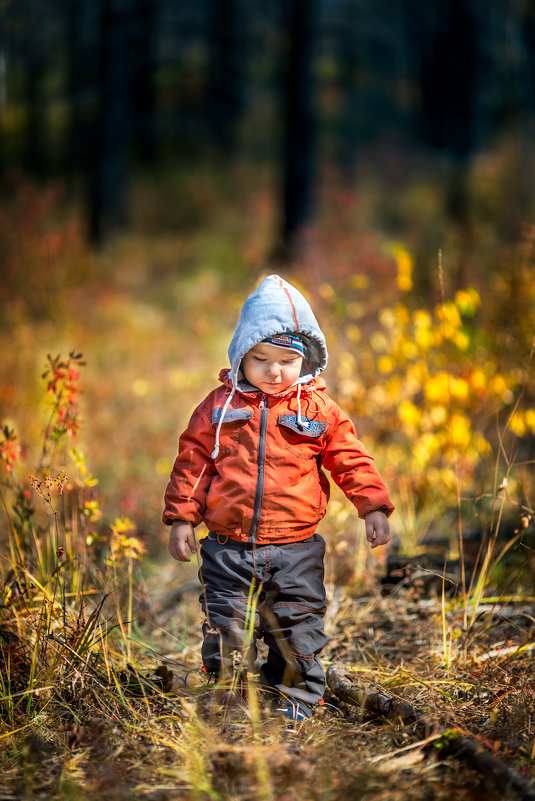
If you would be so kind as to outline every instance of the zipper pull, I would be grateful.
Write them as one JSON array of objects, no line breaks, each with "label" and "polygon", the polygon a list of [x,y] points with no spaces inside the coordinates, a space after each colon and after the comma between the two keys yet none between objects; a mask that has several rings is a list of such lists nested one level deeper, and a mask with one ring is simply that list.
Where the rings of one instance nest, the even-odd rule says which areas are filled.
[{"label": "zipper pull", "polygon": [[265,404],[263,399],[261,399],[258,407],[261,412],[264,408]]}]

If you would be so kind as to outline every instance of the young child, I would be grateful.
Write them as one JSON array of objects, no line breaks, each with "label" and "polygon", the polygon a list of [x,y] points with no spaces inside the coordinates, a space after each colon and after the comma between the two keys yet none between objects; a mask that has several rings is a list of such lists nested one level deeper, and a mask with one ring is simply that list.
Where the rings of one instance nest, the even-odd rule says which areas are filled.
[{"label": "young child", "polygon": [[[325,686],[325,674],[318,656],[329,640],[324,630],[325,599],[323,559],[326,545],[315,529],[324,515],[330,491],[325,468],[365,520],[366,536],[372,548],[390,542],[388,517],[394,508],[372,458],[357,437],[351,420],[326,393],[324,380],[316,378],[328,363],[325,338],[307,301],[296,289],[277,275],[270,275],[246,301],[229,348],[230,369],[220,371],[221,384],[196,409],[179,443],[179,450],[165,495],[164,523],[171,526],[168,549],[176,560],[188,562],[196,549],[194,527],[203,521],[210,532],[200,543],[202,592],[200,598],[204,615],[202,656],[205,670],[216,675],[234,670],[242,650],[251,585],[259,591],[253,639],[263,638],[268,647],[267,661],[261,668],[261,682],[280,694],[281,709],[290,717],[300,719],[310,716],[309,706],[321,702]],[[248,659],[256,654],[254,641]]]}]

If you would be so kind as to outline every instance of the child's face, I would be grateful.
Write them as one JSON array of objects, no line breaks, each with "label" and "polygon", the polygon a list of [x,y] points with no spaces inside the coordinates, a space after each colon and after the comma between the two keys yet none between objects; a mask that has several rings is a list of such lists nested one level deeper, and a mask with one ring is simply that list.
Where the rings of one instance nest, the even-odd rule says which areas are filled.
[{"label": "child's face", "polygon": [[257,387],[266,394],[276,394],[284,391],[294,384],[301,372],[303,357],[296,352],[286,348],[277,347],[267,343],[259,343],[246,353],[242,361],[242,367],[245,377],[249,383]]}]

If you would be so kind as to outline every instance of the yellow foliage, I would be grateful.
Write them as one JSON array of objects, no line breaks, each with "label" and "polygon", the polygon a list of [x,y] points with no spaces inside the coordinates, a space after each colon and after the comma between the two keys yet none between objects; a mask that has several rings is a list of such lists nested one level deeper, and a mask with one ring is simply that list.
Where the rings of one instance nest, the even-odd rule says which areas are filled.
[{"label": "yellow foliage", "polygon": [[432,324],[431,316],[427,310],[419,309],[421,310],[416,310],[413,314],[413,320],[414,324],[417,329],[423,329],[430,328]]},{"label": "yellow foliage", "polygon": [[455,294],[455,303],[461,313],[470,316],[475,313],[480,304],[480,296],[476,289],[471,287],[466,289],[460,290]]},{"label": "yellow foliage", "polygon": [[443,323],[449,324],[452,329],[459,329],[462,325],[462,321],[461,316],[457,307],[454,302],[448,302],[446,303],[437,305],[435,311],[437,319]]},{"label": "yellow foliage", "polygon": [[433,428],[438,428],[443,426],[446,424],[448,416],[448,410],[446,406],[442,405],[434,405],[430,407],[427,417],[429,421],[429,425]]},{"label": "yellow foliage", "polygon": [[488,377],[486,373],[481,369],[475,368],[472,373],[470,377],[470,385],[472,390],[477,394],[484,394],[486,390],[488,381]]},{"label": "yellow foliage", "polygon": [[419,360],[407,366],[405,374],[405,381],[407,388],[411,394],[416,394],[428,379],[428,368],[426,362],[422,360]]},{"label": "yellow foliage", "polygon": [[433,402],[447,402],[450,395],[450,390],[451,376],[445,372],[441,372],[434,376],[429,377],[425,383],[424,389],[426,400]]},{"label": "yellow foliage", "polygon": [[135,524],[128,517],[125,516],[115,519],[112,529],[113,534],[118,534],[130,531],[135,529]]},{"label": "yellow foliage", "polygon": [[395,368],[396,364],[394,360],[391,356],[387,355],[383,355],[378,359],[377,366],[379,371],[384,374],[392,372]]},{"label": "yellow foliage", "polygon": [[102,512],[99,506],[99,501],[95,500],[90,501],[85,501],[83,507],[83,514],[88,517],[91,522],[95,522],[99,520],[102,516]]},{"label": "yellow foliage", "polygon": [[172,463],[170,459],[162,456],[162,457],[158,458],[156,462],[156,471],[158,475],[163,477],[169,475],[171,471],[172,467]]},{"label": "yellow foliage", "polygon": [[404,328],[409,325],[410,321],[410,315],[409,311],[405,305],[398,303],[395,307],[395,316],[397,324],[402,328]]},{"label": "yellow foliage", "polygon": [[453,397],[454,398],[464,402],[469,398],[470,392],[470,387],[468,382],[463,378],[453,377],[450,384],[450,390]]},{"label": "yellow foliage", "polygon": [[330,300],[336,298],[335,292],[331,284],[324,283],[319,286],[319,292],[322,298],[326,300]]},{"label": "yellow foliage", "polygon": [[388,307],[381,310],[379,314],[379,321],[385,328],[392,329],[396,326],[396,315],[393,309]]},{"label": "yellow foliage", "polygon": [[413,448],[413,452],[415,463],[420,469],[424,469],[429,463],[433,455],[443,447],[443,438],[432,433],[427,432],[421,435],[415,442]]},{"label": "yellow foliage", "polygon": [[358,290],[367,289],[369,285],[369,279],[367,275],[363,274],[355,274],[348,280],[352,288]]},{"label": "yellow foliage", "polygon": [[399,404],[398,411],[398,415],[401,421],[410,427],[416,428],[420,423],[422,416],[422,410],[408,400],[404,400]]},{"label": "yellow foliage", "polygon": [[451,434],[454,447],[461,450],[468,448],[472,437],[471,424],[469,419],[463,414],[458,412],[451,415],[450,428]]},{"label": "yellow foliage", "polygon": [[[478,342],[477,333],[465,324],[466,317],[474,317],[480,305],[480,296],[474,288],[457,290],[454,298],[430,310],[422,308],[411,309],[406,301],[384,305],[384,296],[377,295],[377,308],[345,296],[347,317],[363,320],[359,326],[346,325],[346,336],[359,344],[357,359],[348,353],[342,353],[338,366],[338,392],[341,398],[385,445],[384,460],[394,474],[398,465],[421,500],[457,489],[458,482],[470,480],[481,461],[489,456],[491,447],[485,436],[489,420],[500,407],[513,402],[515,392],[523,381],[518,373],[500,371],[486,348]],[[396,244],[392,248],[398,269],[398,288],[407,292],[412,285],[413,258],[402,246]],[[521,436],[535,431],[535,408],[514,414],[509,424],[510,430]],[[354,276],[350,288],[362,288],[360,277]]]},{"label": "yellow foliage", "polygon": [[510,430],[518,436],[523,437],[527,432],[527,427],[523,416],[521,412],[517,411],[511,415],[508,421],[508,426]]},{"label": "yellow foliage", "polygon": [[407,339],[402,341],[401,346],[401,352],[404,357],[408,360],[415,359],[418,355],[418,350],[417,345],[412,341]]},{"label": "yellow foliage", "polygon": [[462,351],[466,351],[470,345],[470,341],[469,337],[466,333],[461,331],[457,331],[451,338],[454,343],[458,349]]},{"label": "yellow foliage", "polygon": [[410,253],[400,244],[396,244],[393,248],[393,253],[397,266],[397,278],[398,288],[404,292],[409,292],[413,287],[412,277],[413,267],[413,259]]},{"label": "yellow foliage", "polygon": [[525,416],[525,422],[527,427],[531,433],[535,433],[535,409],[527,409],[524,414]]},{"label": "yellow foliage", "polygon": [[379,352],[388,350],[388,341],[384,334],[380,331],[376,331],[371,335],[370,340],[370,344],[374,351]]},{"label": "yellow foliage", "polygon": [[150,389],[150,384],[146,379],[142,378],[138,378],[133,381],[132,386],[132,390],[135,395],[139,397],[143,397],[147,395]]},{"label": "yellow foliage", "polygon": [[359,343],[362,337],[360,328],[354,324],[350,324],[346,326],[346,333],[348,337],[351,341],[355,343]]},{"label": "yellow foliage", "polygon": [[434,344],[436,340],[436,335],[433,331],[426,327],[418,326],[415,330],[414,334],[416,343],[418,347],[425,351],[429,350]]},{"label": "yellow foliage", "polygon": [[402,379],[398,376],[394,376],[388,380],[385,386],[386,391],[388,395],[391,398],[397,401],[399,399],[402,386]]},{"label": "yellow foliage", "polygon": [[338,377],[341,379],[351,378],[355,375],[356,367],[355,357],[351,353],[345,352],[340,355],[337,371]]},{"label": "yellow foliage", "polygon": [[530,409],[526,410],[516,410],[511,416],[508,422],[509,429],[518,436],[523,437],[530,433],[535,433],[535,409]]},{"label": "yellow foliage", "polygon": [[512,380],[508,381],[505,375],[497,374],[491,378],[493,379],[489,383],[490,392],[497,398],[507,403],[511,403],[513,398],[510,386]]},{"label": "yellow foliage", "polygon": [[350,302],[347,307],[347,312],[348,316],[357,319],[363,316],[366,308],[364,304],[359,302]]},{"label": "yellow foliage", "polygon": [[110,542],[110,559],[111,563],[116,565],[124,559],[139,559],[146,551],[145,547],[139,538],[132,536],[127,536],[128,533],[135,531],[135,524],[127,517],[116,518],[112,527],[112,534]]},{"label": "yellow foliage", "polygon": [[475,452],[483,456],[488,456],[492,453],[492,449],[489,443],[481,433],[475,432],[473,436],[473,445]]}]

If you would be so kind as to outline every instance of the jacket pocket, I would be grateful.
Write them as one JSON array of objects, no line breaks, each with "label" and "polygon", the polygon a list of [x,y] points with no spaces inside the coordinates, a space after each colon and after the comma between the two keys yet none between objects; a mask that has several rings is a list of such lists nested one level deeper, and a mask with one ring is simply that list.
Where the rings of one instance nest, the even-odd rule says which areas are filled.
[{"label": "jacket pocket", "polygon": [[284,414],[278,416],[278,422],[283,426],[290,429],[301,436],[312,438],[320,437],[327,430],[327,423],[322,421],[314,420],[309,420],[308,418],[301,416],[301,426],[298,422],[297,415]]},{"label": "jacket pocket", "polygon": [[[252,410],[248,409],[232,409],[230,408],[226,410],[224,417],[223,423],[229,423],[239,421],[248,420],[252,418]],[[223,410],[223,407],[217,407],[213,409],[212,416],[212,426],[216,426],[219,422],[221,418]]]}]

